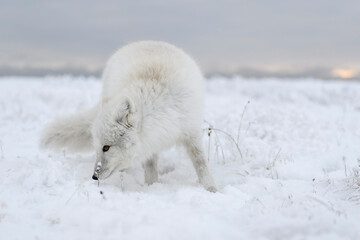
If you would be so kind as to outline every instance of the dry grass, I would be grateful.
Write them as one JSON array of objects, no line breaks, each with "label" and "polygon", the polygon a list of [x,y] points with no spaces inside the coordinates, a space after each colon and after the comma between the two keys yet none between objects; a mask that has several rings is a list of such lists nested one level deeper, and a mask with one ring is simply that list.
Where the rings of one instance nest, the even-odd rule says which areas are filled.
[{"label": "dry grass", "polygon": [[360,158],[357,159],[358,165],[358,166],[353,168],[350,172],[349,174],[346,167],[345,170],[345,172],[347,176],[346,180],[347,182],[347,187],[350,191],[346,199],[354,202],[358,205],[360,205]]},{"label": "dry grass", "polygon": [[[214,136],[215,156],[216,158],[221,152],[222,162],[224,163],[226,162],[225,157],[226,159],[226,155],[223,148],[221,140],[222,140],[222,136],[226,138],[227,140],[231,142],[232,146],[235,146],[236,151],[236,155],[238,155],[242,161],[243,159],[243,155],[239,144],[242,126],[243,119],[250,101],[248,101],[244,107],[239,122],[239,124],[236,138],[230,133],[224,130],[214,127],[214,125],[205,120],[205,123],[209,126],[204,130],[206,131],[209,138],[208,143],[208,161],[210,161],[211,143],[211,136],[214,135]],[[245,133],[247,132],[251,125],[250,122]]]}]

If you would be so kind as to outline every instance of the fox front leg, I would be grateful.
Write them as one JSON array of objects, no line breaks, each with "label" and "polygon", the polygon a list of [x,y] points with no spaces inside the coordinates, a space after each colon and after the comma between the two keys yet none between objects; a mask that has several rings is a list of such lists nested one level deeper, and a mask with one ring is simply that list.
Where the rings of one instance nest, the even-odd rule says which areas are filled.
[{"label": "fox front leg", "polygon": [[157,168],[158,156],[155,154],[145,162],[143,166],[144,170],[144,174],[145,182],[146,184],[150,185],[158,181],[158,170]]}]

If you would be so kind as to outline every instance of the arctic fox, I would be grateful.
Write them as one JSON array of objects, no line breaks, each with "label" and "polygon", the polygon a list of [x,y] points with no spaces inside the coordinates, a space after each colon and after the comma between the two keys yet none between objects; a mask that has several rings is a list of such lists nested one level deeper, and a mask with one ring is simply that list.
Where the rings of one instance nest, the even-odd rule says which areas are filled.
[{"label": "arctic fox", "polygon": [[200,182],[208,191],[216,192],[216,186],[210,173],[206,162],[201,139],[202,134],[203,96],[204,91],[202,74],[194,60],[180,49],[165,42],[153,41],[141,41],[129,44],[119,49],[108,61],[102,76],[103,87],[102,94],[102,100],[93,108],[75,115],[59,119],[48,125],[45,129],[41,138],[41,146],[55,149],[65,147],[71,150],[78,150],[95,149],[97,157],[94,170],[93,179],[104,179],[110,176],[115,170],[127,168],[134,161],[142,161],[145,172],[145,182],[150,185],[158,180],[157,161],[159,152],[177,144],[182,144],[186,149],[192,161]]}]

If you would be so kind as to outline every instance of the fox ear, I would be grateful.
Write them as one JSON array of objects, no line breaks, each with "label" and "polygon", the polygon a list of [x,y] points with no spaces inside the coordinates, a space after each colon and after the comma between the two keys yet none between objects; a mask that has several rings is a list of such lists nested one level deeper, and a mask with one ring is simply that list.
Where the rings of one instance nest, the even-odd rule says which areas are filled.
[{"label": "fox ear", "polygon": [[126,109],[129,113],[133,113],[135,112],[135,108],[133,103],[128,98],[125,102]]},{"label": "fox ear", "polygon": [[136,112],[135,106],[134,105],[132,101],[128,99],[126,99],[120,110],[118,118],[116,120],[117,123],[121,124],[125,124],[125,125],[130,127],[134,125],[135,123],[134,116]]},{"label": "fox ear", "polygon": [[136,110],[134,105],[132,101],[128,99],[125,103],[126,104],[126,108],[127,112],[124,118],[124,121],[127,126],[133,126],[135,123],[135,116]]}]

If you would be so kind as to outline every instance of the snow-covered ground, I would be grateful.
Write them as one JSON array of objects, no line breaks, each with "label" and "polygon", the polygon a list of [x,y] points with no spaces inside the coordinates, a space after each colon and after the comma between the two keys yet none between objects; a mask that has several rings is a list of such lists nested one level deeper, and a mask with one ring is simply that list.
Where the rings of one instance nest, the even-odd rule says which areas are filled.
[{"label": "snow-covered ground", "polygon": [[[360,239],[360,82],[345,82],[305,80],[281,80],[271,79],[257,80],[214,78],[207,81],[207,91],[204,130],[204,145],[209,157],[210,166],[220,190],[215,194],[206,191],[199,185],[190,161],[182,149],[171,149],[160,156],[160,182],[150,186],[144,185],[142,167],[135,166],[127,171],[115,173],[111,179],[97,183],[91,179],[94,162],[94,153],[54,153],[38,148],[39,134],[43,126],[53,118],[90,107],[99,99],[101,84],[98,79],[64,77],[40,78],[0,78],[0,240],[21,239],[95,239],[287,239]],[[210,124],[213,129],[209,138],[207,129]]]}]

